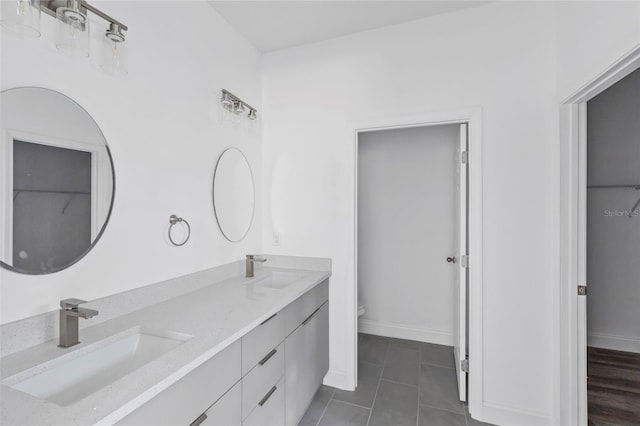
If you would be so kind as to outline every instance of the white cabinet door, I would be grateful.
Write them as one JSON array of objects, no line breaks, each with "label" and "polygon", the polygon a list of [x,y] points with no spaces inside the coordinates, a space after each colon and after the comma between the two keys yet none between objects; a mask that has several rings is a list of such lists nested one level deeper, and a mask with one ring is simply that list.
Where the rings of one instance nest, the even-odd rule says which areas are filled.
[{"label": "white cabinet door", "polygon": [[242,386],[241,382],[239,382],[224,395],[211,407],[202,415],[191,424],[191,426],[240,426],[241,424]]},{"label": "white cabinet door", "polygon": [[299,326],[285,341],[285,393],[286,401],[285,406],[286,410],[285,425],[290,426],[295,426],[303,416],[328,369],[328,303],[325,303]]}]

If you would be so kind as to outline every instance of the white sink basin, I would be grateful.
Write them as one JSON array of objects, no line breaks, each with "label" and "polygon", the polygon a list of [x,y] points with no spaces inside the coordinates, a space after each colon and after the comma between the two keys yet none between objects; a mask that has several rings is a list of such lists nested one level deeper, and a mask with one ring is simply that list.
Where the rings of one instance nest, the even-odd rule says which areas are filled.
[{"label": "white sink basin", "polygon": [[6,379],[3,383],[15,389],[62,406],[73,404],[130,373],[189,340],[191,336],[185,334],[150,330],[142,327],[136,327],[119,334],[78,350],[76,354],[72,353],[33,368],[23,373]]},{"label": "white sink basin", "polygon": [[268,288],[282,289],[299,280],[303,277],[303,276],[294,274],[282,272],[272,272],[264,277],[260,278],[253,283],[257,286]]}]

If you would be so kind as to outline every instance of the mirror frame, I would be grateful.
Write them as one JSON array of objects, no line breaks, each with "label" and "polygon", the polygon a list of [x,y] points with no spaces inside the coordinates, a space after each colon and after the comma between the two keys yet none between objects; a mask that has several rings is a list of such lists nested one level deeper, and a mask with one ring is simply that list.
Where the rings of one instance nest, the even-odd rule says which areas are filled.
[{"label": "mirror frame", "polygon": [[[84,252],[71,262],[57,269],[50,271],[30,271],[15,267],[7,263],[0,259],[0,267],[11,271],[17,273],[28,275],[46,275],[56,273],[64,270],[76,264],[88,254],[96,245],[102,236],[110,220],[115,200],[116,188],[115,168],[111,151],[106,136],[92,115],[80,104],[70,97],[56,90],[42,87],[32,86],[19,86],[6,89],[0,91],[0,96],[9,91],[23,89],[35,89],[47,91],[63,97],[72,102],[85,112],[88,118],[92,121],[103,140],[105,149],[111,169],[112,193],[108,211],[105,219],[100,229],[91,243]],[[0,126],[0,132],[3,130]]]},{"label": "mirror frame", "polygon": [[[223,236],[230,242],[239,242],[245,239],[252,227],[255,215],[255,201],[256,197],[255,192],[255,182],[251,166],[247,158],[239,148],[233,147],[228,147],[222,151],[218,158],[214,169],[214,173],[212,189],[212,202],[217,225]],[[237,151],[245,161],[248,167],[252,185],[252,206],[251,217],[246,230],[240,238],[236,240],[230,238],[224,230],[220,222],[215,200],[215,182],[220,162],[224,156],[224,154],[232,150]]]}]

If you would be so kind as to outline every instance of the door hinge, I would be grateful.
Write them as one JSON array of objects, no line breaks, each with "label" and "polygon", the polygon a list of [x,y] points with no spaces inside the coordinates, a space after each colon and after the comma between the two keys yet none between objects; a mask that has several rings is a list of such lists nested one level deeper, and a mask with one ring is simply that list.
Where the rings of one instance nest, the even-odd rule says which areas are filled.
[{"label": "door hinge", "polygon": [[587,294],[587,286],[579,285],[578,288],[578,295],[582,296],[586,296]]},{"label": "door hinge", "polygon": [[470,372],[469,371],[469,360],[467,359],[463,359],[465,360],[461,360],[461,370],[466,373]]},{"label": "door hinge", "polygon": [[468,164],[468,151],[465,151],[461,152],[461,163],[464,164]]},{"label": "door hinge", "polygon": [[460,257],[461,267],[466,268],[468,268],[469,262],[469,256],[467,255],[463,255]]}]

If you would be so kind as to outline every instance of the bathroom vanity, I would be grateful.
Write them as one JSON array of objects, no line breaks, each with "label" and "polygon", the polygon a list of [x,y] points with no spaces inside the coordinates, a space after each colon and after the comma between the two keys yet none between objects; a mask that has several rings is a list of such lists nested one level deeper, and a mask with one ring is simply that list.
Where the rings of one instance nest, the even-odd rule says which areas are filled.
[{"label": "bathroom vanity", "polygon": [[[68,349],[57,348],[57,338],[2,357],[2,425],[59,424],[188,425],[297,425],[328,370],[328,279],[330,275],[330,261],[323,259],[304,260],[274,256],[267,258],[272,267],[258,266],[254,278],[244,278],[241,262],[226,267],[225,272],[203,271],[182,281],[178,279],[126,293],[145,292],[146,296],[164,298],[159,302],[118,313],[120,300],[147,300],[136,294],[115,295],[86,304],[101,311],[98,316],[85,322],[85,327],[80,330],[80,344]],[[24,320],[21,327],[25,333],[35,322]],[[16,324],[9,324],[15,330],[3,330],[3,339],[18,329]],[[102,317],[102,321],[93,325],[89,322]]]}]

